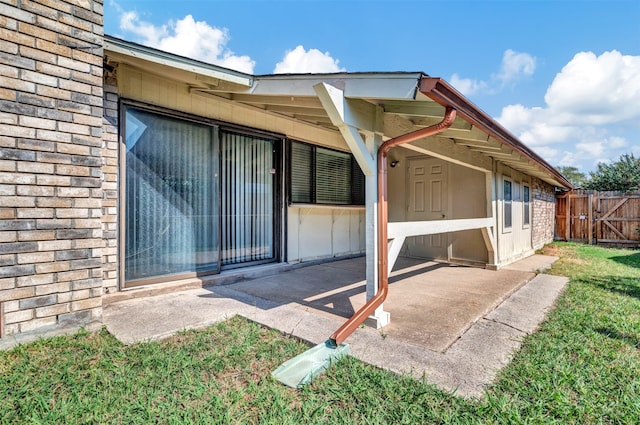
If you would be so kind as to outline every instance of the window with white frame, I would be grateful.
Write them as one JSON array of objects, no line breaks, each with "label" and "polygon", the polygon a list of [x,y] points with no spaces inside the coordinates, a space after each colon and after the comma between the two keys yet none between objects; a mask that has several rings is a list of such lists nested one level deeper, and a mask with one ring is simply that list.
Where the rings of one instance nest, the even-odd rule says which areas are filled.
[{"label": "window with white frame", "polygon": [[526,227],[530,225],[530,187],[527,185],[523,185],[523,226]]},{"label": "window with white frame", "polygon": [[513,208],[513,183],[509,180],[504,179],[503,184],[503,230],[510,230],[512,226],[513,218],[512,214]]}]

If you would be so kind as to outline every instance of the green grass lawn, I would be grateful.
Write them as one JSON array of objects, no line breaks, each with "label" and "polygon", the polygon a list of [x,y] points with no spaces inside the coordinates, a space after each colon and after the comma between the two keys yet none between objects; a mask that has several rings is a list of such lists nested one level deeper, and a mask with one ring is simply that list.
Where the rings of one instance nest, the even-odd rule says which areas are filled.
[{"label": "green grass lawn", "polygon": [[409,423],[535,423],[640,423],[640,252],[562,243],[550,245],[544,252],[562,256],[550,272],[570,277],[570,285],[538,333],[526,338],[522,349],[481,400],[467,400],[438,390],[434,386],[393,374],[349,358],[331,368],[328,373],[301,391],[291,390],[272,379],[269,373],[284,361],[307,349],[306,345],[239,317],[203,330],[186,332],[162,341],[123,346],[105,331],[42,340],[0,353],[0,423],[67,423],[113,423],[120,424],[151,423],[262,423],[285,424],[320,423]]}]

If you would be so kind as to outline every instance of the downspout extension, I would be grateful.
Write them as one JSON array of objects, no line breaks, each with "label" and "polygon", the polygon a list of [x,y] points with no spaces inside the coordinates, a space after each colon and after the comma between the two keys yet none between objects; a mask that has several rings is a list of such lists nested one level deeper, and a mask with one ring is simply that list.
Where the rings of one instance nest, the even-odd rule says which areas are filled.
[{"label": "downspout extension", "polygon": [[394,147],[443,132],[453,124],[456,116],[456,110],[451,107],[447,107],[442,121],[434,125],[403,135],[388,140],[381,145],[377,152],[378,196],[378,290],[376,294],[335,332],[330,337],[330,342],[336,346],[340,344],[382,304],[388,293],[388,232],[387,179],[387,155],[390,149]]}]

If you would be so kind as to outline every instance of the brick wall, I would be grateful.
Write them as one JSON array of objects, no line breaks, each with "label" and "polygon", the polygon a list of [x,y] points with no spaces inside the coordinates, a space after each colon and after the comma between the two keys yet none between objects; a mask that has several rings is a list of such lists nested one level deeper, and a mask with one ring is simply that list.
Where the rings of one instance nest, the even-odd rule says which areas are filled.
[{"label": "brick wall", "polygon": [[103,151],[102,155],[103,163],[102,169],[103,175],[103,194],[102,225],[104,242],[102,255],[103,275],[103,288],[105,293],[112,293],[118,291],[118,273],[117,262],[118,248],[117,244],[118,190],[118,120],[119,116],[118,107],[117,81],[115,75],[116,70],[109,72],[105,71],[103,109],[104,114],[103,121]]},{"label": "brick wall", "polygon": [[554,238],[555,224],[555,194],[554,187],[537,178],[532,178],[533,194],[532,230],[533,248],[538,249],[548,243],[552,242]]},{"label": "brick wall", "polygon": [[103,117],[102,61],[103,1],[75,0],[50,1],[8,0],[0,4],[0,297],[2,316],[2,336],[30,332],[39,333],[50,328],[81,325],[100,318],[103,275],[102,261],[103,249]]}]

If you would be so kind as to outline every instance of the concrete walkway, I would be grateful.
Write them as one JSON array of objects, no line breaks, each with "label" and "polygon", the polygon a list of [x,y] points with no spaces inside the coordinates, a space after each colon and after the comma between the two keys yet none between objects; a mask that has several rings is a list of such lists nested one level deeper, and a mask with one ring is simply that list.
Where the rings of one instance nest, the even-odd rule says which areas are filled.
[{"label": "concrete walkway", "polygon": [[[405,373],[466,397],[481,397],[485,386],[492,382],[497,371],[508,363],[512,355],[519,348],[523,336],[533,333],[566,285],[567,278],[534,273],[550,266],[556,257],[535,255],[503,269],[496,271],[403,259],[392,273],[390,291],[384,308],[391,313],[392,324],[381,330],[360,327],[348,339],[352,355],[368,363],[399,373]],[[315,344],[324,342],[364,301],[364,261],[360,258],[311,266],[253,280],[115,302],[104,307],[103,319],[110,332],[125,343],[163,338],[183,329],[204,327],[239,314],[257,322]]]}]

